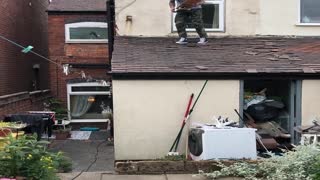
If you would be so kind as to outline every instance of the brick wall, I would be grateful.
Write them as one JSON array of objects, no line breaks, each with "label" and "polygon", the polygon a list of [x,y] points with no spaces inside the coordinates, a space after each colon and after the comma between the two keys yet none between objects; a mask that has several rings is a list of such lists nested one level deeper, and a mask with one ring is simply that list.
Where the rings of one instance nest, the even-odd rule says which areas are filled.
[{"label": "brick wall", "polygon": [[[45,11],[48,4],[47,0],[40,1],[38,0],[1,0],[0,5],[0,10],[1,14],[0,19],[0,35],[4,36],[24,46],[32,45],[35,51],[47,57],[48,50],[47,47],[47,14]],[[31,91],[37,89],[44,89],[48,88],[48,63],[44,60],[32,54],[25,54],[21,53],[21,48],[17,47],[2,39],[0,39],[0,96],[2,95],[26,91]],[[33,87],[33,80],[36,79],[33,67],[34,63],[40,65],[37,87]]]},{"label": "brick wall", "polygon": [[[49,57],[57,63],[60,64],[105,64],[105,65],[109,64],[108,55],[108,43],[68,43],[70,44],[65,43],[65,24],[69,23],[84,22],[106,22],[106,17],[105,13],[90,13],[92,14],[84,13],[49,13],[48,20],[48,29],[49,51]],[[81,78],[80,72],[84,71],[86,75],[91,77],[95,79],[104,79],[108,80],[109,78],[106,74],[108,69],[98,68],[73,68],[73,73],[66,76],[60,67],[54,64],[50,64],[49,68],[50,76],[50,88],[52,95],[56,97],[66,103],[67,99],[67,95],[66,82],[71,79]]]},{"label": "brick wall", "polygon": [[10,114],[27,111],[32,111],[43,110],[43,102],[52,96],[50,96],[50,91],[48,90],[43,90],[43,91],[23,92],[12,94],[1,96],[0,97],[0,121],[3,120],[4,116],[8,114]]}]

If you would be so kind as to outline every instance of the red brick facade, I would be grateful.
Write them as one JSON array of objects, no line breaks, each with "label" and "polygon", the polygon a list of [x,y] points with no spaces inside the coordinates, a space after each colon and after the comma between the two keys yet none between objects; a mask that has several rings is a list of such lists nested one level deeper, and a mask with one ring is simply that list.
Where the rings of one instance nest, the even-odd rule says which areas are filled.
[{"label": "red brick facade", "polygon": [[107,68],[100,67],[94,68],[93,64],[99,65],[103,65],[107,66],[109,64],[108,55],[108,43],[65,43],[65,24],[71,23],[86,22],[106,22],[106,14],[102,12],[100,13],[71,12],[67,13],[63,13],[49,12],[48,20],[49,52],[49,58],[59,64],[86,64],[92,67],[77,67],[73,68],[74,72],[68,75],[64,75],[62,68],[54,64],[50,64],[50,88],[52,95],[56,97],[66,103],[67,93],[67,81],[71,79],[77,79],[81,78],[80,72],[84,71],[86,75],[91,77],[95,79],[103,79],[108,80],[107,73]]},{"label": "red brick facade", "polygon": [[[43,110],[42,101],[49,97],[49,91],[38,91],[35,93],[29,93],[29,92],[40,89],[48,89],[48,63],[45,59],[40,58],[33,54],[25,54],[21,52],[22,48],[18,47],[7,41],[0,38],[0,122],[6,114],[21,112],[31,110]],[[34,51],[46,57],[48,56],[47,41],[47,16],[46,9],[48,5],[48,1],[46,0],[41,1],[37,0],[1,0],[0,5],[0,10],[1,14],[0,19],[0,35],[25,47],[29,45],[34,47]]]},{"label": "red brick facade", "polygon": [[22,92],[14,94],[12,94],[4,96],[0,96],[0,120],[3,120],[4,116],[9,114],[13,114],[18,112],[33,111],[43,110],[43,102],[52,96],[50,96],[50,91],[48,90],[44,90],[42,91],[26,92]]},{"label": "red brick facade", "polygon": [[[1,14],[0,19],[0,35],[5,37],[24,46],[32,45],[34,48],[33,50],[44,56],[47,56],[47,14],[45,11],[48,5],[48,1],[46,0],[41,1],[37,0],[1,0],[0,5],[0,10]],[[36,89],[46,89],[48,86],[48,62],[32,54],[27,54],[21,53],[21,49],[2,39],[0,39],[0,96],[24,91],[32,91]],[[34,80],[37,80],[36,86],[34,86]],[[41,67],[38,69],[33,67]]]}]

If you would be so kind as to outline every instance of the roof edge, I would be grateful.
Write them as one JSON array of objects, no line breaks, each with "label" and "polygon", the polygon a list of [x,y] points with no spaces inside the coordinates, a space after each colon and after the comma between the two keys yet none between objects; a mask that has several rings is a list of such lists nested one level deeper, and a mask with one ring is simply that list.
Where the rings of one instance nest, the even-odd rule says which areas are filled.
[{"label": "roof edge", "polygon": [[200,72],[110,72],[106,73],[113,76],[111,77],[116,80],[169,80],[190,79],[194,80],[207,79],[231,80],[242,79],[280,79],[284,80],[303,79],[320,79],[320,73],[263,73],[244,73],[246,72],[228,73]]},{"label": "roof edge", "polygon": [[[223,36],[217,35],[208,35],[208,39],[235,39],[233,38],[240,39],[307,39],[320,39],[320,35],[316,36],[316,35],[305,36],[299,35],[290,35],[292,36],[286,35],[221,35]],[[140,35],[132,36],[125,35],[123,36],[116,36],[115,39],[120,40],[134,38],[147,38],[145,39],[151,38],[155,39],[159,38],[161,39],[165,38],[170,39],[176,38],[176,36],[138,36]]]}]

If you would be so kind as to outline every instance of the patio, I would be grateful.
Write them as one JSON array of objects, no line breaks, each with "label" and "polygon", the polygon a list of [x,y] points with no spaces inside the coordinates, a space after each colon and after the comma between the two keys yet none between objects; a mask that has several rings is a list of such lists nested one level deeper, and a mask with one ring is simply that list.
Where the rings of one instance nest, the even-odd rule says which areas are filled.
[{"label": "patio", "polygon": [[79,139],[55,140],[51,140],[50,149],[55,152],[61,151],[65,153],[66,156],[71,158],[72,162],[72,172],[76,174],[75,172],[108,172],[113,171],[114,167],[114,151],[113,144],[107,141],[108,132],[104,130],[99,131],[92,131],[88,139],[79,140]]}]

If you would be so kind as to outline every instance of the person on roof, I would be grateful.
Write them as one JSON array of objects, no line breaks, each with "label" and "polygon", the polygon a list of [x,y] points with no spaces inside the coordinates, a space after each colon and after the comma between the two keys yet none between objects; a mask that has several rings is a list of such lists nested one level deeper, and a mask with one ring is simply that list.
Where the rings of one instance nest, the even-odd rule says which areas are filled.
[{"label": "person on roof", "polygon": [[197,44],[205,44],[208,42],[207,38],[207,34],[204,28],[202,17],[202,5],[204,2],[204,0],[169,0],[169,5],[172,12],[176,12],[175,21],[176,28],[180,39],[175,43],[180,44],[188,44],[186,28],[188,19],[189,18],[190,18],[192,23],[196,30],[200,38],[200,39]]}]

